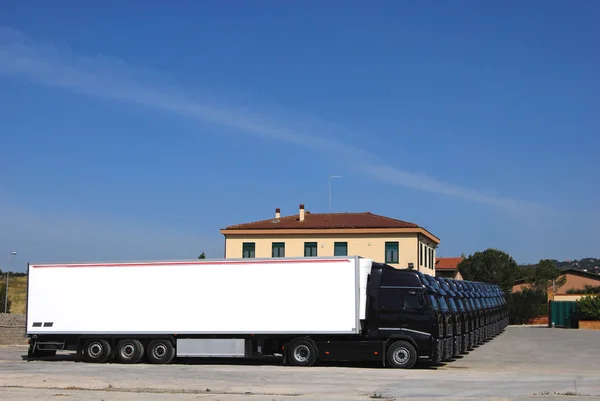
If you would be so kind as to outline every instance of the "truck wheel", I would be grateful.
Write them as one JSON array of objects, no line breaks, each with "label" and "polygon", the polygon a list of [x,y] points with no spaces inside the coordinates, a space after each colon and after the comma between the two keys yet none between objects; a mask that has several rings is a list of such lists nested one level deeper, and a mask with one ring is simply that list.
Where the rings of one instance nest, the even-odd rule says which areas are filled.
[{"label": "truck wheel", "polygon": [[139,340],[133,339],[126,339],[119,341],[115,350],[115,356],[118,362],[126,364],[131,364],[136,363],[140,361],[144,353],[144,348],[142,344]]},{"label": "truck wheel", "polygon": [[288,348],[288,359],[290,364],[294,366],[312,366],[316,362],[317,358],[317,349],[313,342],[305,339],[300,339],[292,342]]},{"label": "truck wheel", "polygon": [[404,341],[397,341],[390,345],[387,351],[387,361],[389,365],[395,368],[399,368],[408,369],[412,368],[415,364],[417,360],[417,352],[413,345],[408,342]]},{"label": "truck wheel", "polygon": [[83,358],[85,362],[98,363],[102,363],[107,362],[111,354],[111,347],[107,340],[101,339],[90,339],[85,342],[82,349],[83,353]]},{"label": "truck wheel", "polygon": [[156,340],[152,340],[148,346],[147,353],[148,360],[152,363],[159,364],[167,364],[171,362],[175,355],[174,348],[172,344],[169,340],[165,339],[158,339]]}]

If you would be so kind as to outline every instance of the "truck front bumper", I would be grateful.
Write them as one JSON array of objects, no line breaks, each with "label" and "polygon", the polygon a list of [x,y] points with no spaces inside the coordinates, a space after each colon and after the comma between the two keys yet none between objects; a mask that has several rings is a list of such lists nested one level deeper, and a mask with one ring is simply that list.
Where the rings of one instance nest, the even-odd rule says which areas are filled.
[{"label": "truck front bumper", "polygon": [[444,345],[444,355],[443,360],[446,360],[452,357],[453,353],[454,343],[453,345],[454,339],[454,337],[448,337],[444,339],[445,344]]},{"label": "truck front bumper", "polygon": [[455,336],[454,335],[453,344],[453,356],[457,356],[461,353],[462,345],[461,336],[459,335]]},{"label": "truck front bumper", "polygon": [[441,361],[444,357],[444,343],[443,339],[439,338],[432,338],[432,342],[430,355],[430,359],[432,362],[437,363]]},{"label": "truck front bumper", "polygon": [[461,352],[464,353],[469,349],[469,340],[470,334],[467,332],[462,334],[461,342],[462,342]]}]

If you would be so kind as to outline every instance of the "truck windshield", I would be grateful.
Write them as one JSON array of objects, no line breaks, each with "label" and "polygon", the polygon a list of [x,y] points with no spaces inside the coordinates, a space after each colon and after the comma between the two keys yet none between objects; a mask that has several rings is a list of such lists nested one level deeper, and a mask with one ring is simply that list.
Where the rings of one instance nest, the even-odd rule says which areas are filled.
[{"label": "truck windshield", "polygon": [[467,302],[469,306],[469,311],[472,311],[476,310],[476,307],[474,303],[473,298],[469,298],[468,297]]},{"label": "truck windshield", "polygon": [[439,304],[442,311],[444,312],[448,312],[449,310],[448,306],[443,296],[438,295],[437,298]]},{"label": "truck windshield", "polygon": [[464,312],[466,311],[463,301],[461,298],[458,298],[457,301],[457,303],[459,311]]},{"label": "truck windshield", "polygon": [[429,295],[429,298],[431,303],[432,309],[437,310],[435,311],[439,310],[439,306],[437,301],[434,295]]},{"label": "truck windshield", "polygon": [[457,312],[458,310],[455,302],[453,298],[452,297],[448,297],[448,303],[451,311],[453,312]]}]

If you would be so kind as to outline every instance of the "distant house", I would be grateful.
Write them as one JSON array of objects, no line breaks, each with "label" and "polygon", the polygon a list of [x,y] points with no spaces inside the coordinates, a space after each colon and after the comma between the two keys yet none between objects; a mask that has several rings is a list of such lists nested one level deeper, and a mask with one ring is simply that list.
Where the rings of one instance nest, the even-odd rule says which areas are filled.
[{"label": "distant house", "polygon": [[458,280],[464,279],[458,270],[458,264],[465,258],[461,257],[441,257],[436,259],[436,271],[435,275],[439,277],[451,278]]},{"label": "distant house", "polygon": [[[560,276],[566,276],[566,283],[562,286],[556,289],[555,293],[552,292],[553,289],[551,283],[549,283],[549,300],[576,300],[580,298],[586,286],[596,287],[600,286],[600,275],[593,273],[585,272],[581,270],[573,269],[566,269],[561,272]],[[513,287],[513,292],[517,292],[529,287],[529,285],[524,278],[516,281]]]},{"label": "distant house", "polygon": [[291,256],[295,257],[334,256],[356,255],[386,263],[396,268],[411,268],[430,275],[435,275],[435,253],[440,240],[426,229],[416,224],[368,212],[356,213],[311,213],[301,204],[297,214],[281,217],[280,208],[276,209],[273,218],[229,226],[220,231],[225,237],[225,258],[265,258]]}]

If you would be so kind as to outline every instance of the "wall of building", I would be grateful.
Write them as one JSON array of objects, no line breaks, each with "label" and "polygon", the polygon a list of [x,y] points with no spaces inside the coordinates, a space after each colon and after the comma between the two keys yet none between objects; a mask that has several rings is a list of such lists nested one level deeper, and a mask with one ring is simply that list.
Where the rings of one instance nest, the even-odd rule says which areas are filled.
[{"label": "wall of building", "polygon": [[435,248],[436,244],[432,241],[425,237],[419,235],[418,238],[419,242],[418,257],[418,265],[420,269],[424,268],[429,272],[435,272],[436,249]]},{"label": "wall of building", "polygon": [[24,338],[26,322],[25,314],[10,314],[0,313],[0,345],[25,345],[29,342],[25,336]]},{"label": "wall of building", "polygon": [[[600,286],[600,277],[596,278],[589,277],[585,277],[569,273],[567,273],[562,276],[566,276],[566,283],[562,286],[557,289],[556,295],[575,295],[573,294],[567,294],[567,291],[573,289],[579,290],[583,290],[586,285],[595,286]],[[518,283],[513,286],[513,292],[518,292],[531,286],[527,283]],[[549,283],[549,290],[551,290],[551,283]]]},{"label": "wall of building", "polygon": [[566,294],[567,291],[571,289],[584,289],[586,285],[596,286],[600,286],[600,277],[596,279],[587,277],[584,277],[568,273],[564,275],[568,278],[565,284],[559,288],[558,287],[556,294]]},{"label": "wall of building", "polygon": [[334,235],[314,235],[308,236],[296,235],[274,236],[259,235],[251,237],[247,236],[227,235],[225,247],[225,258],[242,258],[243,242],[255,242],[255,258],[272,258],[272,242],[285,242],[285,257],[304,257],[304,242],[317,242],[317,256],[334,256],[334,242],[347,242],[348,255],[356,255],[372,259],[378,262],[385,262],[385,242],[398,242],[399,253],[398,258],[399,263],[389,265],[399,268],[407,268],[409,263],[413,263],[415,271],[418,266],[419,270],[426,274],[435,275],[434,262],[431,264],[432,268],[419,267],[418,248],[418,242],[416,234],[401,234],[397,235],[383,234],[338,234]]},{"label": "wall of building", "polygon": [[560,301],[573,302],[577,301],[585,295],[559,295],[561,294],[552,295],[550,292],[548,295],[548,301],[552,300],[558,302]]},{"label": "wall of building", "polygon": [[458,280],[463,280],[462,276],[458,270],[449,270],[451,269],[446,270],[440,269],[436,269],[436,276],[440,277],[453,279]]}]

